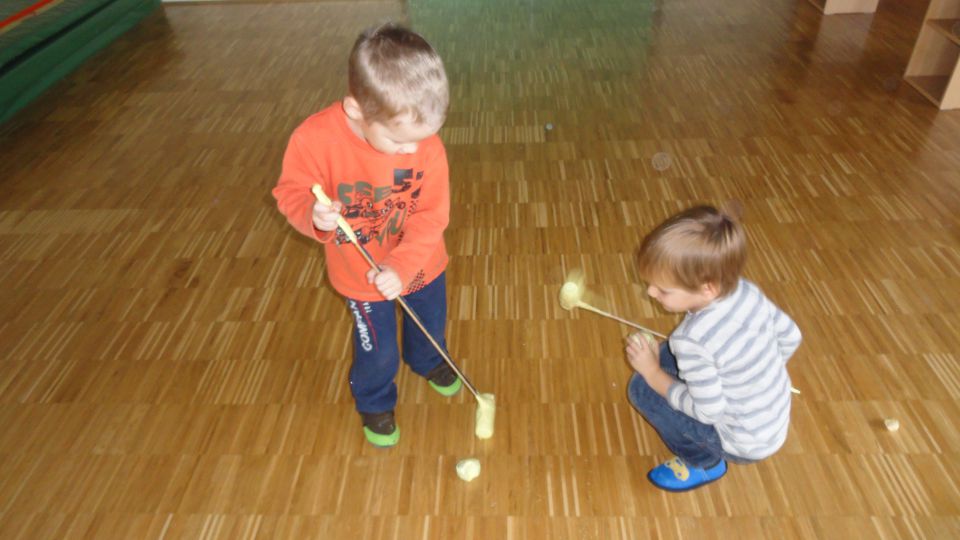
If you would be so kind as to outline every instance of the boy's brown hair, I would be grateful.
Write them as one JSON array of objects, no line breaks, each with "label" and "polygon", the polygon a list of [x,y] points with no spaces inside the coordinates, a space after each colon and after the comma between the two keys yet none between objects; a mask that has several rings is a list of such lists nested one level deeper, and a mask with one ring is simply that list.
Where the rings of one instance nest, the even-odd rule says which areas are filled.
[{"label": "boy's brown hair", "polygon": [[445,118],[449,102],[448,82],[442,61],[437,53],[423,37],[392,22],[365,30],[357,39],[349,57],[348,71],[349,93],[358,103],[367,122],[385,122],[403,114],[410,114],[413,121],[431,124],[442,124]]},{"label": "boy's brown hair", "polygon": [[718,287],[720,298],[735,290],[746,260],[746,236],[739,222],[740,209],[738,204],[730,202],[728,211],[723,211],[711,206],[697,206],[678,213],[662,223],[644,238],[638,253],[639,270],[644,279],[662,279],[690,291],[695,291],[705,284],[711,283]]}]

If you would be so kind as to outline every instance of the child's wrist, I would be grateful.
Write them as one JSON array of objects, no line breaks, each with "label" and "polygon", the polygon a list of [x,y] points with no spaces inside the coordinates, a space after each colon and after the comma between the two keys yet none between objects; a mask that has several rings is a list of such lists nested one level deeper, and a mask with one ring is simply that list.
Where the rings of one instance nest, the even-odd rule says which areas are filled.
[{"label": "child's wrist", "polygon": [[657,365],[654,366],[645,368],[643,372],[639,372],[644,379],[651,379],[657,377],[663,370]]}]

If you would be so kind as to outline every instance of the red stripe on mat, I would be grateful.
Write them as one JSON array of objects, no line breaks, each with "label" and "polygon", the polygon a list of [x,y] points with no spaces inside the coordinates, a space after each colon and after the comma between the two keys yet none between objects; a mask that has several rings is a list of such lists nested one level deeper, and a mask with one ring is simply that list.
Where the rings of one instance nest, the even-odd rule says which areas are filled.
[{"label": "red stripe on mat", "polygon": [[57,0],[39,0],[39,1],[27,8],[7,18],[0,22],[0,28],[7,26],[34,13],[49,4],[56,2]]}]

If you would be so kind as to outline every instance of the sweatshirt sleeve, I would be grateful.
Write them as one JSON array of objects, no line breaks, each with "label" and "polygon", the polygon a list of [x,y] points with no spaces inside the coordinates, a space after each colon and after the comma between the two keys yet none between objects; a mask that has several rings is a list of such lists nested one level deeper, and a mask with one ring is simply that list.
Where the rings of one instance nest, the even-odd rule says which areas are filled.
[{"label": "sweatshirt sleeve", "polygon": [[329,242],[335,233],[317,230],[313,225],[312,214],[316,199],[310,190],[313,184],[319,183],[329,195],[330,189],[328,179],[323,178],[316,161],[305,144],[304,137],[299,131],[295,131],[291,137],[283,159],[282,170],[279,180],[272,192],[281,213],[285,215],[290,224],[301,233],[320,242]]},{"label": "sweatshirt sleeve", "polygon": [[689,340],[671,338],[670,346],[676,357],[680,376],[684,380],[679,380],[670,386],[667,393],[667,400],[673,408],[705,424],[714,425],[720,422],[727,408],[723,387],[717,368],[716,361],[708,351],[697,343]]},{"label": "sweatshirt sleeve", "polygon": [[774,318],[774,327],[779,351],[784,363],[786,363],[797,349],[802,341],[802,336],[799,328],[793,320],[788,315],[778,308],[774,307],[776,311]]},{"label": "sweatshirt sleeve", "polygon": [[449,222],[450,201],[449,196],[449,172],[445,150],[441,142],[434,153],[425,164],[422,185],[418,188],[420,192],[415,198],[416,208],[407,217],[403,227],[403,236],[399,243],[381,263],[395,270],[406,288],[434,252],[443,242],[443,234]]}]

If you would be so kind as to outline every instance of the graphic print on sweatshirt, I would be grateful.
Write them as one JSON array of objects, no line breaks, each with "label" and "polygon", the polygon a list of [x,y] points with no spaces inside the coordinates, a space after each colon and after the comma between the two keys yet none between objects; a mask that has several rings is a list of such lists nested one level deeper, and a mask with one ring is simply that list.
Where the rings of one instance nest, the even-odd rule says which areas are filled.
[{"label": "graphic print on sweatshirt", "polygon": [[[393,184],[377,187],[368,182],[360,181],[353,184],[341,183],[337,184],[337,197],[344,204],[343,216],[349,222],[361,245],[376,240],[380,246],[392,236],[401,234],[406,218],[416,211],[420,194],[423,171],[417,171],[415,176],[413,169],[393,169]],[[340,245],[350,241],[338,227],[335,242]],[[403,193],[412,190],[407,201]],[[414,189],[414,180],[417,184]]]}]

